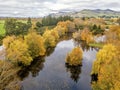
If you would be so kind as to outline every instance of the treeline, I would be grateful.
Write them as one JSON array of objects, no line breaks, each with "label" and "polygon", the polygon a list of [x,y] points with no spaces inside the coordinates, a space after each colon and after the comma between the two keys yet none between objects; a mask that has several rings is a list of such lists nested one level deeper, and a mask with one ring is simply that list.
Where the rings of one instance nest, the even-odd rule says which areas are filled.
[{"label": "treeline", "polygon": [[56,45],[59,38],[60,37],[64,35],[68,32],[69,32],[69,28],[71,27],[72,22],[70,21],[61,21],[63,22],[59,22],[56,27],[51,30],[47,29],[45,31],[43,34],[44,35],[39,35],[35,30],[31,29],[29,31],[27,34],[21,36],[20,32],[19,35],[16,36],[16,33],[9,34],[11,35],[9,36],[5,36],[7,37],[3,39],[3,44],[6,50],[6,60],[18,65],[24,65],[22,66],[30,65],[34,58],[36,58],[36,57],[45,55],[46,51],[49,47],[55,47],[55,45]]},{"label": "treeline", "polygon": [[[57,43],[58,42],[60,37],[65,35],[68,31],[69,33],[69,29],[72,23],[71,21],[61,21],[63,22],[59,22],[56,27],[50,30],[48,29],[44,30],[46,31],[42,34],[44,35],[37,34],[39,33],[34,30],[35,29],[30,29],[27,34],[25,34],[21,36],[21,34],[16,36],[17,35],[11,34],[13,35],[7,36],[3,39],[3,44],[5,51],[5,60],[0,60],[0,66],[1,64],[0,71],[0,83],[3,83],[1,84],[0,85],[0,89],[2,90],[7,88],[11,88],[17,90],[19,90],[19,86],[18,83],[15,77],[12,76],[17,76],[17,71],[23,67],[29,66],[31,63],[36,57],[45,56],[47,51],[50,47],[55,47]],[[10,81],[11,79],[11,77],[16,81]],[[7,66],[4,66],[8,64],[11,64]],[[16,86],[17,84],[17,88]],[[5,71],[6,70],[8,71]],[[3,74],[4,73],[6,74]]]},{"label": "treeline", "polygon": [[99,34],[103,34],[104,32],[104,31],[101,27],[101,25],[97,25],[95,24],[90,26],[90,31],[95,35]]},{"label": "treeline", "polygon": [[32,26],[31,18],[28,18],[27,22],[23,22],[16,20],[18,19],[12,18],[7,18],[5,21],[4,27],[5,29],[6,35],[14,35],[12,34],[17,35],[21,35],[19,34],[23,35],[27,33],[28,31]]},{"label": "treeline", "polygon": [[72,17],[68,16],[63,16],[57,17],[53,17],[50,15],[46,17],[43,17],[41,22],[37,22],[36,25],[38,27],[47,26],[58,25],[56,24],[60,21],[68,21],[66,20],[72,21],[74,19]]}]

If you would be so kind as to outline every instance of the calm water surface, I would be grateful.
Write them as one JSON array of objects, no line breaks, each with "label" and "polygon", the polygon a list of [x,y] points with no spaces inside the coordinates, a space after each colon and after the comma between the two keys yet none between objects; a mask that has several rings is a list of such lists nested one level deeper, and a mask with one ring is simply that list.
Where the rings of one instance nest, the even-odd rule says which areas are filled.
[{"label": "calm water surface", "polygon": [[[21,83],[22,87],[22,90],[91,90],[91,83],[90,85],[91,79],[90,74],[93,61],[95,60],[96,52],[97,52],[96,50],[91,48],[87,49],[84,48],[84,54],[82,64],[82,66],[73,68],[67,67],[65,64],[65,58],[68,52],[70,52],[77,44],[71,39],[69,40],[64,40],[58,43],[57,45],[51,54],[47,56],[41,60],[37,60],[39,61],[34,65],[30,67],[27,74],[23,79]],[[85,45],[80,45],[83,46]]]}]

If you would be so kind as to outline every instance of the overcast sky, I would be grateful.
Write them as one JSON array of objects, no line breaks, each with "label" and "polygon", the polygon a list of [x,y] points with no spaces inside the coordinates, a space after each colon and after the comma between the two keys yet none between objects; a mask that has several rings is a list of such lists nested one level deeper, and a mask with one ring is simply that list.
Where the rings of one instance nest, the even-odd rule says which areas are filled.
[{"label": "overcast sky", "polygon": [[14,16],[19,17],[19,16],[23,17],[27,16],[28,17],[38,17],[47,15],[51,13],[56,13],[60,11],[79,11],[83,9],[110,9],[118,11],[120,11],[120,0],[0,0],[0,16]]}]

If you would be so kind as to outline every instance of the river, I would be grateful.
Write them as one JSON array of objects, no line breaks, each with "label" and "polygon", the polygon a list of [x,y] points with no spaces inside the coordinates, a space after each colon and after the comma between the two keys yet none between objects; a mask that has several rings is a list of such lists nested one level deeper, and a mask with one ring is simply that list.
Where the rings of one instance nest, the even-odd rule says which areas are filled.
[{"label": "river", "polygon": [[[91,90],[91,78],[90,73],[92,68],[92,64],[96,57],[96,53],[97,51],[93,48],[83,48],[83,57],[82,66],[73,68],[67,67],[65,64],[65,60],[67,53],[71,51],[77,44],[71,39],[70,40],[66,40],[60,41],[57,45],[52,51],[52,53],[46,56],[42,59],[37,61],[37,63],[29,68],[27,72],[27,74],[23,75],[21,83],[22,87],[21,89],[24,90]],[[84,47],[84,45],[80,45],[83,47]]]}]

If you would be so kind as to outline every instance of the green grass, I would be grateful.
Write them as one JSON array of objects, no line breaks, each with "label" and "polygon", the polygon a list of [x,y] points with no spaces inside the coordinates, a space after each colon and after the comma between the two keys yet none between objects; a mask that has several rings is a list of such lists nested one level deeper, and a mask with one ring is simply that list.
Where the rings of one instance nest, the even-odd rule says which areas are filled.
[{"label": "green grass", "polygon": [[4,36],[5,34],[4,24],[4,20],[0,20],[0,36]]},{"label": "green grass", "polygon": [[104,45],[103,43],[90,43],[89,46],[94,47],[102,48]]}]

